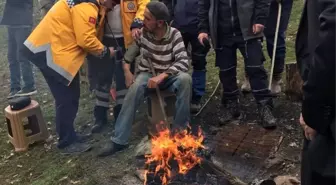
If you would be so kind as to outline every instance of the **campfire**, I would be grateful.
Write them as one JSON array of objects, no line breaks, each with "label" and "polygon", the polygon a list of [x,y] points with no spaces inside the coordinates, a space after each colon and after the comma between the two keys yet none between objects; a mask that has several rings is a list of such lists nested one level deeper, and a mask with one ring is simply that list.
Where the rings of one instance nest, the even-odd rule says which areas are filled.
[{"label": "campfire", "polygon": [[[159,177],[162,185],[167,185],[175,174],[185,175],[190,170],[197,165],[201,163],[201,157],[197,156],[197,151],[204,148],[203,143],[204,137],[200,128],[198,129],[198,133],[195,135],[188,131],[189,129],[184,130],[173,135],[167,127],[158,133],[158,136],[152,138],[151,141],[152,146],[151,149],[151,154],[145,156],[146,160],[146,171],[144,176],[145,180],[144,184],[147,185],[148,183],[148,176]],[[177,169],[173,169],[176,165]]]}]

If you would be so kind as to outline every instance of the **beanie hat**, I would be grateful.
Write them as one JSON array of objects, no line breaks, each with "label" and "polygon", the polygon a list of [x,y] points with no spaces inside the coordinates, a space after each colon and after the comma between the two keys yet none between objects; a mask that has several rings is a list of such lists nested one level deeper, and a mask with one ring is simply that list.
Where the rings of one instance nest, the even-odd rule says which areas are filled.
[{"label": "beanie hat", "polygon": [[157,20],[169,21],[170,19],[169,11],[167,7],[164,3],[156,1],[152,1],[148,3],[146,7]]}]

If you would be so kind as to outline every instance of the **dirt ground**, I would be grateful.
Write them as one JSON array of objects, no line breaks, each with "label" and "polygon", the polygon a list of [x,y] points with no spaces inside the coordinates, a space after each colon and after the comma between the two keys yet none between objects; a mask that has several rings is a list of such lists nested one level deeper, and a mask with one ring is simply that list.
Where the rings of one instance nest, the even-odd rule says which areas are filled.
[{"label": "dirt ground", "polygon": [[[32,98],[39,102],[42,108],[44,118],[52,137],[47,142],[35,144],[29,148],[29,151],[22,153],[15,153],[12,146],[8,141],[8,134],[3,111],[0,111],[0,117],[3,121],[0,127],[0,180],[1,184],[15,184],[48,185],[69,184],[100,185],[111,184],[109,185],[130,184],[134,185],[142,183],[133,175],[135,170],[134,159],[134,148],[139,141],[146,133],[145,127],[148,122],[146,114],[147,107],[145,104],[141,107],[132,130],[129,149],[113,156],[101,159],[96,157],[99,148],[107,141],[112,134],[113,130],[112,127],[113,121],[111,118],[111,127],[102,134],[98,135],[94,135],[91,142],[94,147],[90,152],[77,156],[63,156],[58,153],[55,146],[57,139],[55,131],[54,116],[54,103],[49,90],[43,78],[37,69],[35,68],[36,85],[38,90],[38,94]],[[288,174],[295,176],[299,175],[301,139],[302,134],[298,124],[298,120],[300,111],[300,103],[287,101],[283,93],[279,98],[275,99],[275,115],[278,119],[278,128],[284,135],[284,139],[277,154],[272,160],[268,161],[268,165],[269,172],[275,175]],[[221,115],[220,103],[220,88],[201,114],[192,120],[191,124],[197,125],[201,125],[205,132],[210,133],[219,128],[218,122]],[[7,33],[5,28],[0,27],[0,84],[2,88],[0,91],[0,108],[4,109],[7,105],[7,97],[9,90],[9,74],[7,60]],[[88,132],[90,127],[93,123],[93,116],[92,112],[94,103],[93,97],[88,90],[88,85],[82,84],[80,106],[76,122],[76,127],[79,132]],[[290,62],[294,60],[294,41],[303,1],[295,0],[290,24],[287,35],[287,61]],[[257,124],[258,116],[257,118],[256,106],[251,95],[241,95],[241,104],[245,115],[240,124],[249,124],[253,123]],[[217,70],[214,66],[214,53],[210,52],[208,57],[207,96],[209,96],[217,84],[218,79]],[[239,66],[238,71],[240,81],[241,80],[243,68],[241,57],[239,57]],[[3,10],[3,4],[0,4],[0,10]],[[268,68],[269,62],[264,65]]]}]

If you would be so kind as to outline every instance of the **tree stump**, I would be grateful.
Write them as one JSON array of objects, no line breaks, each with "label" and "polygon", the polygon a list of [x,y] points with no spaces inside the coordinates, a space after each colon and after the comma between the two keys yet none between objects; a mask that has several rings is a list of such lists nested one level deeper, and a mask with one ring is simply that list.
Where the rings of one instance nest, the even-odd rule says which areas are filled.
[{"label": "tree stump", "polygon": [[285,64],[286,76],[286,85],[285,92],[287,99],[291,100],[292,101],[301,101],[303,98],[303,94],[302,90],[303,82],[299,73],[296,62],[293,62]]}]

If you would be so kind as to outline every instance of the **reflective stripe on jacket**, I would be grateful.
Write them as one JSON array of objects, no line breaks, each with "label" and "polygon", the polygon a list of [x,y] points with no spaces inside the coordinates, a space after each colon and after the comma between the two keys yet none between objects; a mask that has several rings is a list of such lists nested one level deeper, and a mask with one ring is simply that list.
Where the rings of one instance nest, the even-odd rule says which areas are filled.
[{"label": "reflective stripe on jacket", "polygon": [[35,55],[41,55],[40,52],[45,52],[46,58],[46,66],[56,72],[59,79],[64,79],[65,83],[69,85],[79,70],[83,63],[87,53],[102,57],[109,53],[107,48],[99,41],[98,34],[102,32],[105,14],[104,8],[99,5],[98,0],[95,2],[89,2],[90,0],[76,4],[76,0],[59,0],[50,10],[46,16],[42,20],[23,44]]}]

